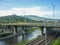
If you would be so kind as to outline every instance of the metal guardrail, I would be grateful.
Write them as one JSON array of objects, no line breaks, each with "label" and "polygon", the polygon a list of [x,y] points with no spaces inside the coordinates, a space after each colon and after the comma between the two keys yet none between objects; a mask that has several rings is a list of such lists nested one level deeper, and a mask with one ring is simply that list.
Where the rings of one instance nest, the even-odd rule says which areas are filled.
[{"label": "metal guardrail", "polygon": [[44,22],[46,23],[42,22],[44,23],[0,23],[0,25],[16,25],[27,26],[60,26],[60,23],[52,22]]}]

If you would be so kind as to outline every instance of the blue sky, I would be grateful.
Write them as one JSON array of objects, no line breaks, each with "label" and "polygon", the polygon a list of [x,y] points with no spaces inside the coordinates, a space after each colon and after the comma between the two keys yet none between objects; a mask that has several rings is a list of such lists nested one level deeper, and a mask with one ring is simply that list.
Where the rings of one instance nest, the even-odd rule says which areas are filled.
[{"label": "blue sky", "polygon": [[52,18],[53,13],[53,9],[52,2],[55,6],[55,18],[60,18],[60,0],[0,0],[0,13],[1,11],[0,16],[12,15],[10,14],[16,13],[18,15],[24,15],[24,14],[21,14],[25,12],[25,14],[26,15],[30,15],[30,14],[44,17]]}]

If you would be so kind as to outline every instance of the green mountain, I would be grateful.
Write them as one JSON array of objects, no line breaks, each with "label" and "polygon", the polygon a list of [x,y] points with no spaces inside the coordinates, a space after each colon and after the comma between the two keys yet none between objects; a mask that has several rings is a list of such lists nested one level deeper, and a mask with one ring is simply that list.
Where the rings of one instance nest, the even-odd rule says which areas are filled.
[{"label": "green mountain", "polygon": [[11,23],[24,22],[42,22],[46,21],[49,22],[53,22],[55,21],[58,22],[56,21],[60,22],[60,19],[58,20],[49,19],[49,18],[40,17],[32,15],[19,16],[18,16],[14,14],[15,15],[12,15],[0,17],[0,23]]},{"label": "green mountain", "polygon": [[33,20],[42,22],[45,21],[49,21],[51,19],[47,18],[41,17],[33,15],[25,15],[27,16],[23,16],[25,17]]},{"label": "green mountain", "polygon": [[25,17],[14,15],[9,15],[11,16],[6,16],[0,17],[0,23],[11,23],[22,22],[38,22],[36,21]]},{"label": "green mountain", "polygon": [[39,22],[45,22],[43,21],[50,22],[60,22],[60,19],[53,19],[41,17],[33,15],[27,15],[23,17],[25,17]]}]

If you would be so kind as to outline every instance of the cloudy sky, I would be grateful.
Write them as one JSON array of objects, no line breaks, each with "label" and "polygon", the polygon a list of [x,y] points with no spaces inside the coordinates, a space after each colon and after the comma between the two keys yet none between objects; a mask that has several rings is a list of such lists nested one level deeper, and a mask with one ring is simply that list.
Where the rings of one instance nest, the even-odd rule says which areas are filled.
[{"label": "cloudy sky", "polygon": [[60,0],[0,0],[0,16],[5,16],[10,15],[15,13],[17,15],[35,15],[43,17],[52,18],[53,18],[53,5],[52,4],[56,5],[55,6],[55,18],[59,18],[60,20]]}]

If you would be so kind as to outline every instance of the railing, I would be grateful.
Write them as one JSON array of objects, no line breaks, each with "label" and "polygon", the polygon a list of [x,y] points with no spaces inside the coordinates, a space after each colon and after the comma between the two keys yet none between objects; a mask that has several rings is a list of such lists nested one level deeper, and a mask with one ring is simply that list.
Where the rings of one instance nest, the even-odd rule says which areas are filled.
[{"label": "railing", "polygon": [[0,23],[0,25],[16,25],[27,26],[60,26],[60,23],[52,22],[44,22],[46,23],[42,22],[44,23],[7,23],[9,24],[5,23]]}]

